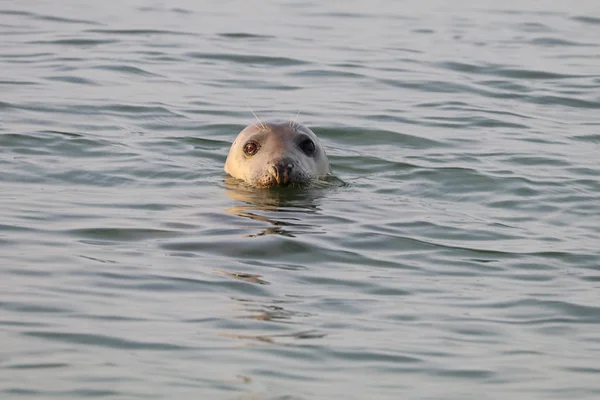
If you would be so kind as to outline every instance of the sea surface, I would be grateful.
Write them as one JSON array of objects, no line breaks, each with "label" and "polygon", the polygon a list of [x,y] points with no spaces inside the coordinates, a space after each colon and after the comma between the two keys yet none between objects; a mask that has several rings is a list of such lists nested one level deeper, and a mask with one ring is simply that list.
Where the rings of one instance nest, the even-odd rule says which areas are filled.
[{"label": "sea surface", "polygon": [[[428,399],[600,399],[600,2],[384,1],[146,1],[4,0],[0,2],[0,399]],[[254,118],[250,109],[262,119],[297,119],[319,135],[340,184],[288,190],[252,190],[227,177],[222,168],[232,140]]]}]

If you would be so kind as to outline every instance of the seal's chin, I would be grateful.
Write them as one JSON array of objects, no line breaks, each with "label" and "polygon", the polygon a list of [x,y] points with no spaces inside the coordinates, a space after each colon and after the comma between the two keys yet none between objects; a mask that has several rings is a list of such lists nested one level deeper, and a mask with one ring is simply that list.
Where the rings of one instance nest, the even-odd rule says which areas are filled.
[{"label": "seal's chin", "polygon": [[300,177],[292,175],[283,175],[267,174],[261,179],[253,183],[254,186],[262,188],[279,188],[300,187],[307,186],[310,182],[310,180],[304,177]]},{"label": "seal's chin", "polygon": [[290,180],[291,179],[282,180],[278,180],[274,177],[270,176],[257,182],[256,182],[255,186],[262,188],[272,188],[279,187],[283,188],[287,187],[300,186],[304,183]]}]

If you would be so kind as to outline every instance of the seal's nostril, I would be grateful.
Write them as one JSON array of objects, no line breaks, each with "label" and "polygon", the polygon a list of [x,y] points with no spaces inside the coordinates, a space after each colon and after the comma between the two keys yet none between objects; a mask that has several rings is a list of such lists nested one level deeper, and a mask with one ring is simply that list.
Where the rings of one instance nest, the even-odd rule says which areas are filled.
[{"label": "seal's nostril", "polygon": [[277,162],[269,167],[269,173],[274,179],[278,185],[284,185],[290,183],[290,174],[294,166],[295,165],[287,160],[282,160],[284,161]]},{"label": "seal's nostril", "polygon": [[279,167],[277,166],[279,165],[273,165],[269,167],[269,171],[272,176],[278,184],[281,184],[281,172]]}]

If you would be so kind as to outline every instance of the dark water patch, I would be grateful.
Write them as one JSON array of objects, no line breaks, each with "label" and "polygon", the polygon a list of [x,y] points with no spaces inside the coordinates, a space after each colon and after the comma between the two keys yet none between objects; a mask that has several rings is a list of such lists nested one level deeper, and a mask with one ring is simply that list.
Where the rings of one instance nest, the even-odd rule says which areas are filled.
[{"label": "dark water patch", "polygon": [[34,148],[38,147],[46,151],[41,154],[48,153],[48,149],[43,149],[48,145],[55,143],[56,139],[45,135],[38,135],[16,134],[7,133],[7,134],[0,135],[0,145],[10,148]]},{"label": "dark water patch", "polygon": [[524,79],[528,80],[532,79],[547,80],[557,80],[587,77],[580,75],[561,74],[538,70],[534,70],[510,68],[500,65],[478,65],[461,62],[455,62],[451,61],[437,64],[439,67],[457,71],[470,73],[474,74],[493,75],[509,78]]},{"label": "dark water patch", "polygon": [[598,44],[587,43],[575,42],[557,38],[552,38],[546,37],[548,38],[536,38],[531,40],[531,43],[535,45],[547,47],[556,47],[560,46],[579,47],[599,47]]},{"label": "dark water patch", "polygon": [[97,25],[101,25],[97,22],[89,20],[76,19],[46,15],[23,11],[17,10],[0,10],[0,15],[25,16],[44,21],[66,23],[76,24]]},{"label": "dark water patch", "polygon": [[32,14],[34,13],[24,11],[16,10],[0,10],[0,15],[5,15],[24,16],[31,16],[36,14]]},{"label": "dark water patch", "polygon": [[17,312],[22,313],[50,313],[54,314],[59,313],[59,314],[66,313],[70,312],[72,310],[68,309],[59,307],[54,307],[49,305],[37,304],[38,305],[20,303],[14,302],[0,302],[0,308],[5,310]]},{"label": "dark water patch", "polygon": [[491,379],[497,374],[493,371],[480,369],[455,368],[457,369],[443,369],[433,372],[433,375],[443,377],[447,377],[466,378],[476,380],[480,379],[487,380]]},{"label": "dark water patch", "polygon": [[434,34],[436,31],[434,29],[428,28],[416,28],[411,31],[418,34]]},{"label": "dark water patch", "polygon": [[4,320],[0,320],[0,326],[15,327],[22,327],[20,328],[27,327],[31,328],[42,327],[48,327],[49,325],[50,324],[40,322],[26,321],[17,321],[6,319],[2,319]]},{"label": "dark water patch", "polygon": [[233,85],[238,86],[242,86],[247,88],[262,89],[278,90],[285,91],[291,91],[303,89],[299,86],[286,85],[279,83],[273,83],[262,81],[253,80],[245,79],[219,79],[214,81],[205,83],[205,87],[206,86],[217,88],[225,88],[229,87]]},{"label": "dark water patch", "polygon": [[96,65],[91,68],[100,70],[120,72],[127,74],[146,76],[159,77],[164,77],[162,76],[145,70],[141,68],[132,66],[124,65]]},{"label": "dark water patch", "polygon": [[[90,111],[94,110],[104,112],[115,112],[132,114],[153,115],[155,118],[161,116],[170,116],[185,117],[185,116],[171,110],[163,105],[152,105],[130,104],[109,104],[100,107],[88,106],[82,106],[76,107],[80,110]],[[151,104],[150,102],[145,104]]]},{"label": "dark water patch", "polygon": [[315,16],[330,17],[345,19],[362,19],[369,16],[360,13],[344,12],[338,11],[336,12],[330,12],[323,14],[315,14]]},{"label": "dark water patch", "polygon": [[94,257],[84,255],[80,255],[78,256],[84,259],[93,261],[98,262],[104,264],[115,264],[118,262],[117,261],[109,259]]},{"label": "dark water patch", "polygon": [[[565,367],[564,370],[569,371],[580,373],[593,374],[591,375],[598,376],[599,373],[600,375],[600,368],[592,367]],[[600,19],[599,22],[600,24]]]},{"label": "dark water patch", "polygon": [[70,364],[64,363],[21,363],[19,364],[9,364],[3,367],[7,369],[28,370],[47,369],[51,369],[66,368],[70,366]]},{"label": "dark water patch", "polygon": [[38,52],[31,52],[26,54],[14,53],[8,53],[0,54],[0,60],[9,64],[37,64],[49,57],[56,55],[54,53]]},{"label": "dark water patch", "polygon": [[545,24],[537,22],[522,22],[524,23],[519,23],[517,26],[518,29],[525,32],[550,32],[554,30]]},{"label": "dark water patch", "polygon": [[[30,81],[10,80],[0,80],[0,85],[39,85],[40,83],[38,82]],[[0,106],[1,108],[1,104]]]},{"label": "dark water patch", "polygon": [[396,352],[378,351],[372,351],[348,349],[330,350],[322,349],[331,356],[343,360],[349,361],[351,360],[366,363],[373,363],[378,365],[382,363],[385,364],[389,363],[394,364],[418,364],[423,363],[423,359],[405,354],[400,354]]},{"label": "dark water patch", "polygon": [[22,396],[39,396],[48,393],[45,391],[41,391],[28,389],[16,388],[8,388],[3,391],[8,394]]},{"label": "dark water patch", "polygon": [[175,237],[179,234],[174,231],[154,229],[130,228],[89,228],[85,229],[77,229],[65,231],[64,233],[75,237],[117,242],[130,241],[137,241],[152,240]]},{"label": "dark water patch", "polygon": [[484,13],[490,12],[488,13],[494,13],[512,15],[517,16],[521,15],[528,16],[526,15],[533,16],[546,16],[544,17],[560,16],[561,17],[565,15],[563,11],[538,10],[518,9],[507,9],[509,8],[501,9],[495,9],[489,8],[491,9],[483,9],[477,10]]},{"label": "dark water patch", "polygon": [[307,64],[308,62],[293,58],[250,55],[226,53],[211,53],[193,52],[183,53],[183,56],[190,58],[203,60],[226,61],[242,64],[271,65],[269,66],[295,66]]},{"label": "dark water patch", "polygon": [[569,97],[557,95],[541,95],[539,96],[524,96],[524,99],[533,103],[537,104],[550,105],[554,105],[563,106],[576,109],[600,109],[600,100],[596,101],[588,100],[580,98],[573,97]]},{"label": "dark water patch", "polygon": [[[255,234],[256,228],[248,230],[255,235],[249,237],[256,237],[267,236],[274,245],[256,245],[251,242],[241,241],[233,248],[230,241],[208,241],[204,240],[200,241],[168,241],[161,244],[161,248],[172,251],[195,252],[199,254],[228,254],[232,259],[247,260],[258,259],[263,261],[268,260],[276,261],[289,255],[295,255],[299,261],[308,257],[312,252],[317,250],[313,244],[292,240],[294,236],[283,232],[274,231],[268,226],[263,229],[268,230],[262,235]],[[324,248],[319,251],[330,255],[334,260],[352,260],[353,255],[334,252]]]},{"label": "dark water patch", "polygon": [[264,35],[252,33],[238,32],[232,32],[228,33],[219,33],[218,36],[230,39],[274,39],[275,37],[271,35]]},{"label": "dark water patch", "polygon": [[352,78],[356,79],[358,78],[365,79],[368,77],[362,74],[346,71],[340,70],[318,69],[309,69],[303,70],[297,72],[293,72],[289,74],[290,76],[303,77],[314,77],[336,79],[344,80],[347,78]]},{"label": "dark water patch", "polygon": [[[48,130],[46,131],[40,131],[41,134],[47,134],[63,136],[74,139],[75,138],[84,138],[84,135],[81,133],[69,132],[65,131],[53,130]],[[94,143],[98,143],[98,141],[86,138],[87,142],[86,145],[90,145]]]},{"label": "dark water patch", "polygon": [[27,227],[14,225],[0,224],[0,232],[4,232],[8,231],[13,232],[31,232],[35,231],[34,229]]},{"label": "dark water patch", "polygon": [[571,18],[573,19],[573,20],[587,24],[600,25],[600,18],[596,17],[588,16],[576,16]]},{"label": "dark water patch", "polygon": [[542,157],[534,155],[511,155],[506,157],[508,162],[513,163],[520,165],[539,166],[569,167],[571,164],[571,162],[566,160],[557,158],[556,156],[551,158],[547,155]]},{"label": "dark water patch", "polygon": [[[160,203],[150,202],[145,200],[141,201],[126,203],[120,202],[106,201],[101,204],[108,209],[115,210],[129,210],[162,211],[173,210],[181,207],[181,206],[172,204],[164,203]],[[81,207],[86,207],[91,206],[95,203],[91,202],[81,201],[76,201],[72,203]],[[175,232],[178,230],[166,230],[166,232]],[[197,228],[197,225],[189,225],[190,227],[192,226]]]},{"label": "dark water patch", "polygon": [[[94,314],[93,314],[73,313],[69,316],[79,318],[86,320],[93,320],[102,321],[109,322],[107,321],[128,322],[146,322],[151,321],[151,319],[145,318],[131,317],[119,315]],[[85,291],[76,292],[78,291],[71,291],[71,293],[86,294]]]},{"label": "dark water patch", "polygon": [[101,45],[118,43],[118,40],[104,39],[77,39],[74,38],[70,39],[66,39],[44,40],[38,40],[29,42],[29,44],[34,45],[55,45],[66,46],[89,47],[99,46]]},{"label": "dark water patch", "polygon": [[57,391],[52,393],[53,395],[56,394],[56,396],[73,396],[76,398],[94,398],[98,397],[101,398],[118,396],[122,396],[125,394],[119,391],[107,389],[77,389],[79,390],[61,391]]},{"label": "dark water patch", "polygon": [[44,21],[63,23],[74,24],[97,25],[102,25],[99,23],[94,21],[78,19],[74,19],[47,15],[37,15],[33,14],[32,16],[36,19]]},{"label": "dark water patch", "polygon": [[505,91],[508,91],[516,93],[528,93],[532,91],[532,88],[521,81],[517,82],[508,80],[486,80],[482,81],[478,81],[477,83],[484,86],[488,86]]},{"label": "dark water patch", "polygon": [[178,7],[173,7],[175,8],[170,8],[169,11],[179,14],[192,14],[195,12],[191,10]]},{"label": "dark water patch", "polygon": [[144,12],[154,12],[165,13],[170,12],[172,13],[185,15],[190,14],[194,14],[193,10],[177,7],[169,8],[157,7],[145,6],[141,6],[143,7],[138,7],[137,10]]},{"label": "dark water patch", "polygon": [[[372,285],[374,286],[366,290],[366,293],[377,296],[391,296],[395,297],[402,296],[409,296],[413,293],[409,290],[401,289],[386,285]],[[406,318],[402,320],[407,320]]]},{"label": "dark water patch", "polygon": [[43,339],[51,341],[56,341],[65,343],[116,349],[133,350],[170,351],[188,351],[194,349],[189,347],[167,343],[130,340],[113,336],[96,334],[80,333],[72,333],[53,331],[23,331],[22,335]]},{"label": "dark water patch", "polygon": [[147,29],[90,29],[83,32],[92,33],[104,35],[117,35],[121,36],[125,35],[138,36],[153,36],[155,35],[160,36],[164,35],[166,36],[170,35],[183,36],[198,36],[198,34],[189,32],[169,30]]},{"label": "dark water patch", "polygon": [[51,76],[44,78],[51,81],[56,81],[70,83],[87,85],[92,86],[98,86],[99,84],[89,79],[84,78],[75,76]]},{"label": "dark water patch", "polygon": [[[181,61],[181,57],[177,56],[171,56],[159,53],[159,54],[152,55],[148,55],[146,58],[147,61],[151,61],[154,65],[158,62],[163,62],[166,64],[170,64],[175,63]],[[159,52],[154,52],[157,53]]]},{"label": "dark water patch", "polygon": [[[266,289],[267,286],[250,280],[231,277],[227,280],[201,280],[195,279],[160,276],[161,277],[142,279],[137,278],[133,281],[127,282],[119,279],[115,280],[105,280],[96,284],[100,288],[114,289],[118,291],[129,291],[157,293],[195,293],[218,292],[243,294],[249,296],[256,296],[268,298],[272,293]],[[215,270],[214,274],[223,275]]]}]

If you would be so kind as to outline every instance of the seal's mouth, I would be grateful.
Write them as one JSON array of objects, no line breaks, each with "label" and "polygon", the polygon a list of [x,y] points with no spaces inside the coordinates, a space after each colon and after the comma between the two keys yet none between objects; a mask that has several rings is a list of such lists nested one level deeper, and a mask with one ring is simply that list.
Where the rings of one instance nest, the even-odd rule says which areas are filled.
[{"label": "seal's mouth", "polygon": [[295,186],[297,183],[289,179],[289,176],[284,178],[276,178],[271,176],[259,182],[258,186],[261,187],[265,188],[284,187],[288,187]]},{"label": "seal's mouth", "polygon": [[301,179],[295,176],[290,177],[289,175],[285,176],[281,175],[279,179],[278,179],[271,175],[269,175],[254,184],[254,186],[262,188],[283,188],[304,187],[309,185],[310,180]]}]

